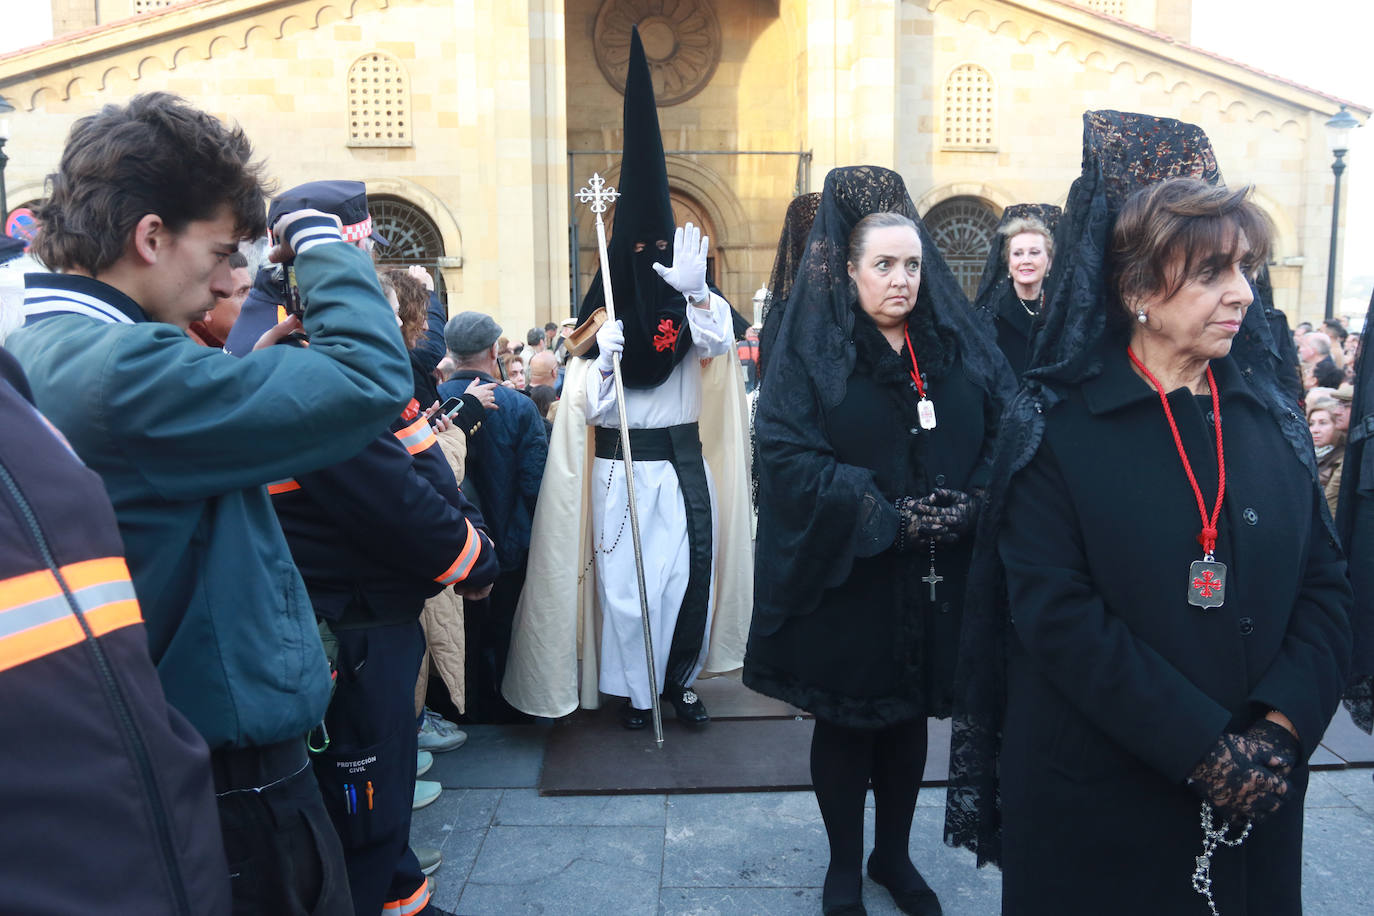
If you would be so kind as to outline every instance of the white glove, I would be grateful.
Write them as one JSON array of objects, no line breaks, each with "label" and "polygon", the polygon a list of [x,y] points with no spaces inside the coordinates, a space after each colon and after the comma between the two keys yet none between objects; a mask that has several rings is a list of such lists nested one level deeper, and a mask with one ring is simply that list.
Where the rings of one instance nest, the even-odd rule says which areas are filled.
[{"label": "white glove", "polygon": [[674,237],[673,265],[667,268],[656,262],[652,266],[663,280],[684,296],[697,302],[702,302],[709,298],[709,290],[706,284],[706,268],[709,245],[709,237],[702,236],[699,228],[688,222],[682,227],[677,227]]},{"label": "white glove", "polygon": [[613,355],[623,352],[624,342],[623,321],[619,319],[613,322],[607,321],[597,330],[596,339],[599,351],[596,363],[597,369],[604,373],[611,373],[613,365]]}]

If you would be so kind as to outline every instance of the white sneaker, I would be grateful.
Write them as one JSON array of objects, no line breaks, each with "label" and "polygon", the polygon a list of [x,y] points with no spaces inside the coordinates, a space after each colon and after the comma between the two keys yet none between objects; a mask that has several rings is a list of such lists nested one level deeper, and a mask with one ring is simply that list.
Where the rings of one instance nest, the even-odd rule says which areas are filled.
[{"label": "white sneaker", "polygon": [[417,777],[422,776],[430,770],[433,765],[434,760],[431,752],[426,750],[419,750],[417,754]]},{"label": "white sneaker", "polygon": [[432,803],[438,799],[442,791],[442,787],[439,782],[423,780],[417,780],[415,785],[412,810],[418,810]]},{"label": "white sneaker", "polygon": [[458,748],[466,741],[467,735],[456,725],[426,707],[418,731],[418,745],[420,749],[436,753],[449,751]]}]

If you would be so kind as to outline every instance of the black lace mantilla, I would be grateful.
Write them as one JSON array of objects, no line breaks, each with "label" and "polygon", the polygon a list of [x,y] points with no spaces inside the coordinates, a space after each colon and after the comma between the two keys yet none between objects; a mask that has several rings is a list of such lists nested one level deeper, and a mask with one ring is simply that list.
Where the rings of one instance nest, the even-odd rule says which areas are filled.
[{"label": "black lace mantilla", "polygon": [[800,268],[807,243],[822,197],[821,192],[811,192],[794,198],[788,205],[768,285],[769,297],[763,313],[759,344],[758,377],[763,378],[768,358],[774,345],[794,280]]},{"label": "black lace mantilla", "polygon": [[[1056,233],[1055,282],[1047,287],[1045,326],[1036,340],[1023,387],[1006,410],[993,459],[993,469],[970,570],[952,724],[950,783],[947,798],[945,842],[975,851],[979,865],[1001,862],[1001,827],[997,768],[1005,713],[1007,641],[1010,627],[1004,573],[996,549],[1009,482],[1034,457],[1045,431],[1045,416],[1061,399],[1060,389],[1081,383],[1101,372],[1100,349],[1104,342],[1112,227],[1124,201],[1136,189],[1173,177],[1190,176],[1217,183],[1222,179],[1208,138],[1199,127],[1171,119],[1111,111],[1085,112],[1082,173],[1072,186]],[[1278,352],[1261,309],[1249,309],[1230,354],[1315,482],[1317,471],[1305,422],[1280,391]]]},{"label": "black lace mantilla", "polygon": [[[897,513],[878,490],[867,471],[842,465],[827,480],[823,495],[804,491],[800,483],[785,478],[798,455],[830,453],[821,418],[843,400],[856,360],[854,292],[846,269],[848,240],[855,224],[872,212],[898,212],[914,220],[922,245],[921,281],[910,327],[919,350],[926,339],[948,353],[957,346],[963,370],[972,382],[988,394],[992,415],[999,416],[1016,384],[988,323],[972,310],[960,286],[915,211],[900,174],[879,167],[859,166],[832,170],[826,177],[820,202],[783,312],[774,314],[776,333],[768,374],[763,378],[756,415],[756,436],[774,452],[761,462],[759,554],[771,560],[756,569],[755,627],[768,632],[788,616],[813,610],[820,590],[843,582],[854,557],[870,556],[892,543]],[[817,540],[824,540],[825,551],[817,552]]]},{"label": "black lace mantilla", "polygon": [[989,250],[974,302],[975,308],[991,317],[996,315],[998,302],[1011,283],[1003,251],[1005,242],[1004,229],[1014,220],[1022,218],[1033,218],[1042,223],[1053,236],[1063,210],[1057,205],[1042,203],[1020,203],[1007,207],[989,244]]}]

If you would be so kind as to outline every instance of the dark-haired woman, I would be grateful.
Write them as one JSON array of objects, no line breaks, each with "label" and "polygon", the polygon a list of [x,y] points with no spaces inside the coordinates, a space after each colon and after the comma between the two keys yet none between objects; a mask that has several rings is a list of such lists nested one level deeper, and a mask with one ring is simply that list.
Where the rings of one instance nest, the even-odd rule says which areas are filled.
[{"label": "dark-haired woman", "polygon": [[[1229,356],[1253,296],[1247,275],[1267,257],[1271,227],[1246,194],[1187,177],[1147,186],[1127,199],[1113,228],[1107,333],[1097,350],[1101,373],[1051,387],[1042,439],[1030,463],[1011,480],[998,544],[1006,571],[1011,623],[1001,775],[1005,914],[1300,914],[1301,839],[1307,764],[1341,695],[1350,653],[1349,590],[1337,544],[1324,521],[1313,473],[1281,425],[1301,422],[1253,372]],[[1225,834],[1204,843],[1205,823]]]},{"label": "dark-haired woman", "polygon": [[1000,230],[1004,257],[1011,283],[997,308],[996,320],[998,345],[1018,378],[1026,370],[1034,326],[1044,304],[1044,283],[1053,259],[1053,238],[1043,223],[1031,217],[1022,217],[1012,220]]},{"label": "dark-haired woman", "polygon": [[[906,913],[939,914],[940,903],[909,858],[909,835],[927,747],[927,715],[948,715],[963,582],[986,452],[997,409],[992,395],[1010,386],[1010,375],[985,328],[953,324],[972,315],[944,264],[905,215],[862,208],[911,206],[897,176],[879,170],[854,169],[829,175],[812,242],[794,288],[758,404],[759,516],[755,611],[744,675],[746,685],[814,713],[811,774],[831,849],[822,902],[826,914],[861,914],[864,798],[871,783],[875,797],[875,844],[866,869]],[[969,341],[979,350],[970,360]]]}]

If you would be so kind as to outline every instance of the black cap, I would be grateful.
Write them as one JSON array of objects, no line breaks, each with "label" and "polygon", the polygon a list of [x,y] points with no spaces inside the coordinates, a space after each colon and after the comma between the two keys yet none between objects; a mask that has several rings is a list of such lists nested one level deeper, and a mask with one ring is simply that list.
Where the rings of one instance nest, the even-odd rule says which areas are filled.
[{"label": "black cap", "polygon": [[281,215],[300,209],[314,209],[337,216],[341,221],[345,241],[356,241],[366,236],[382,246],[389,246],[388,241],[373,228],[364,184],[358,181],[338,180],[326,180],[306,183],[292,188],[275,198],[269,208],[268,225],[273,227]]}]

